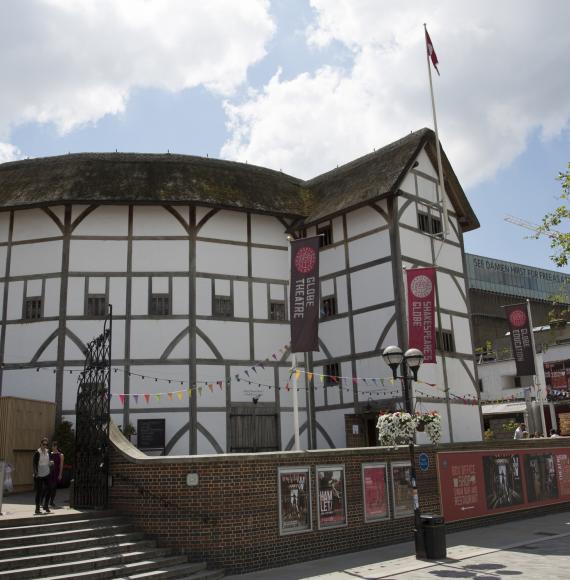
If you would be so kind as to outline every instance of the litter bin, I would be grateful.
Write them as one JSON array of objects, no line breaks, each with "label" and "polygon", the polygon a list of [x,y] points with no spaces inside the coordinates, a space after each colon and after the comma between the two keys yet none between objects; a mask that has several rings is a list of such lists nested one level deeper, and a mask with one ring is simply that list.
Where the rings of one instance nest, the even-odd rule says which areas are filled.
[{"label": "litter bin", "polygon": [[425,552],[425,558],[430,559],[441,559],[446,558],[446,543],[444,519],[441,515],[425,514],[420,516],[424,542]]}]

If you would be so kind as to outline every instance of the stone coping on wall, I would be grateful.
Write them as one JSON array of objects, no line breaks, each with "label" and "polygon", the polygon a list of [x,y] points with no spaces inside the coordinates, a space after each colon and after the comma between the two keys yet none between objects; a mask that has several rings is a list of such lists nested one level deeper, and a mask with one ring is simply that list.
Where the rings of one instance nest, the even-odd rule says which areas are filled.
[{"label": "stone coping on wall", "polygon": [[[110,421],[110,442],[120,454],[131,463],[139,464],[144,463],[149,465],[195,463],[215,463],[231,461],[241,462],[246,458],[250,461],[261,461],[269,459],[290,459],[295,456],[328,457],[333,457],[339,453],[345,456],[364,456],[370,454],[377,454],[380,449],[388,456],[400,454],[410,446],[345,448],[249,453],[232,453],[197,455],[182,455],[150,456],[141,451],[128,440],[113,421]],[[414,445],[416,453],[424,451],[438,452],[453,451],[478,451],[490,449],[525,448],[558,447],[570,445],[570,437],[560,437],[556,438],[520,439],[463,442],[457,443],[447,443],[436,446],[432,445]]]}]

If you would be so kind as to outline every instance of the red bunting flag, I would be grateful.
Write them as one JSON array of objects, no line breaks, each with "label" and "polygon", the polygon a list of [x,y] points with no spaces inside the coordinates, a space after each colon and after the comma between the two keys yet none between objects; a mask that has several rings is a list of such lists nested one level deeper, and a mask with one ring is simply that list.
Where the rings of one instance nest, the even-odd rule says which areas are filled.
[{"label": "red bunting flag", "polygon": [[123,394],[119,394],[119,398],[122,405],[124,405],[125,399],[125,395]]},{"label": "red bunting flag", "polygon": [[439,62],[432,42],[426,27],[425,32],[426,46],[428,55],[438,75],[440,75],[438,68]]},{"label": "red bunting flag", "polygon": [[145,402],[148,403],[149,403],[150,398],[150,394],[146,393],[144,395]]}]

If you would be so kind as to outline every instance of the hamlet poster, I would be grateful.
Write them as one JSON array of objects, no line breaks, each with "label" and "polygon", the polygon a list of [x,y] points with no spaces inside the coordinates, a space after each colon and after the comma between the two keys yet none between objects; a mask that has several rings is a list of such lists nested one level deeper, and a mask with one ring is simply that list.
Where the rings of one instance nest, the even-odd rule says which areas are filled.
[{"label": "hamlet poster", "polygon": [[346,512],[346,500],[345,487],[344,466],[322,466],[316,468],[317,481],[317,485],[319,529],[326,528],[339,527],[347,525]]},{"label": "hamlet poster", "polygon": [[308,467],[301,468],[280,468],[278,476],[279,480],[279,499],[280,533],[285,534],[296,533],[311,530],[310,483],[310,472]]}]

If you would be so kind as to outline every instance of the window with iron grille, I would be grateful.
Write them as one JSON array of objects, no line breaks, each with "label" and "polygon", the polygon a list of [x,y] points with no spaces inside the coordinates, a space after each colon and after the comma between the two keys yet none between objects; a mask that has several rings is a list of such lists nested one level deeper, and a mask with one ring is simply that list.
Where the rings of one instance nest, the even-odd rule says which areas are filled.
[{"label": "window with iron grille", "polygon": [[149,311],[149,315],[162,316],[167,316],[171,314],[170,307],[170,295],[166,293],[157,293],[155,294],[151,294],[150,301]]},{"label": "window with iron grille", "polygon": [[286,316],[285,303],[280,301],[270,301],[270,310],[269,314],[270,314],[269,318],[272,320],[286,320]]},{"label": "window with iron grille", "polygon": [[433,235],[441,234],[442,232],[442,223],[440,219],[432,216],[430,216],[430,233]]},{"label": "window with iron grille", "polygon": [[426,213],[418,212],[418,226],[421,231],[425,233],[430,233],[430,228],[429,217]]},{"label": "window with iron grille", "polygon": [[42,318],[42,297],[31,297],[25,299],[24,306],[24,320],[34,320]]},{"label": "window with iron grille", "polygon": [[442,224],[441,219],[427,214],[422,212],[418,212],[418,226],[421,231],[428,234],[433,235],[441,234],[442,230]]},{"label": "window with iron grille", "polygon": [[[339,363],[331,363],[324,366],[323,370],[324,378],[324,387],[339,385],[340,367]],[[337,378],[336,382],[333,377]]]},{"label": "window with iron grille", "polygon": [[332,231],[332,227],[329,223],[328,225],[317,227],[317,233],[320,237],[319,244],[321,248],[329,246],[333,243]]},{"label": "window with iron grille", "polygon": [[213,315],[223,317],[233,317],[233,301],[231,296],[214,296],[213,305]]},{"label": "window with iron grille", "polygon": [[337,304],[335,296],[327,296],[322,298],[321,303],[321,317],[324,318],[332,316],[337,314]]},{"label": "window with iron grille", "polygon": [[87,317],[104,317],[106,314],[107,307],[105,295],[88,295],[87,300]]},{"label": "window with iron grille", "polygon": [[455,348],[453,336],[452,332],[443,330],[436,332],[436,346],[437,350],[450,353],[455,352]]}]

